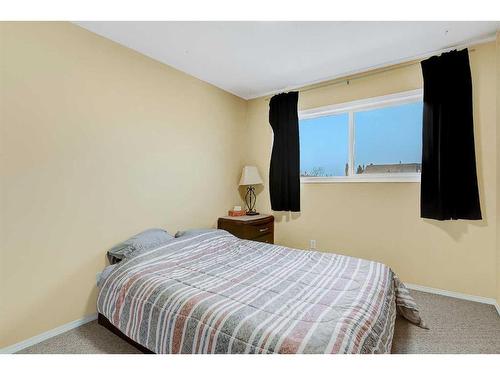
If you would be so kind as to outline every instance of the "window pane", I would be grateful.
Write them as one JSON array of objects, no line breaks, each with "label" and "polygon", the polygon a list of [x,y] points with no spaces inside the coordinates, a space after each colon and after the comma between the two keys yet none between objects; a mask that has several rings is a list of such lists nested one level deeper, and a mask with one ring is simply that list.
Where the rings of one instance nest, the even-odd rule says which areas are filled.
[{"label": "window pane", "polygon": [[300,164],[301,176],[311,176],[315,177],[326,176],[345,176],[348,159],[348,114],[335,115],[303,120],[299,122],[300,142]]},{"label": "window pane", "polygon": [[355,129],[355,173],[413,173],[421,171],[422,123],[422,102],[413,103],[354,113]]}]

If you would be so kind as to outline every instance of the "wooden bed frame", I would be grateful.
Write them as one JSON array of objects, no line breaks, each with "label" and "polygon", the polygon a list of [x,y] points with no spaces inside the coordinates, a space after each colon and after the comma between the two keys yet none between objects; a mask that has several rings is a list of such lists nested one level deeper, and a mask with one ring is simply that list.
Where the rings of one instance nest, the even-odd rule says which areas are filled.
[{"label": "wooden bed frame", "polygon": [[98,314],[98,324],[104,327],[113,333],[133,346],[143,353],[146,354],[155,354],[155,353],[147,348],[136,342],[127,336],[123,333],[116,327],[103,315],[99,313]]}]

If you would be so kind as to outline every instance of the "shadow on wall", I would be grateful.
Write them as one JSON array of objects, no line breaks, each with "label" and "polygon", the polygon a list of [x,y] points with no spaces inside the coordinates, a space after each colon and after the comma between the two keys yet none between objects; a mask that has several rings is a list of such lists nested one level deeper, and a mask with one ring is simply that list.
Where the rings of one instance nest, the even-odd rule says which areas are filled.
[{"label": "shadow on wall", "polygon": [[300,212],[289,212],[273,211],[273,215],[275,216],[275,221],[281,223],[285,222],[289,222],[300,218],[301,214]]},{"label": "shadow on wall", "polygon": [[[89,311],[93,311],[93,310],[97,312],[97,301],[100,290],[97,286],[97,279],[95,279],[95,282],[91,290],[90,289],[89,297],[87,301],[86,310]],[[95,273],[101,272],[105,269],[104,268],[110,265],[110,263],[107,256],[107,250],[101,255],[104,259],[104,266]]]},{"label": "shadow on wall", "polygon": [[458,241],[462,239],[462,237],[468,233],[468,229],[470,226],[479,227],[488,227],[487,221],[484,217],[483,213],[483,220],[463,220],[445,221],[441,221],[429,219],[422,219],[426,223],[432,225],[440,229],[448,235],[452,239],[455,241]]}]

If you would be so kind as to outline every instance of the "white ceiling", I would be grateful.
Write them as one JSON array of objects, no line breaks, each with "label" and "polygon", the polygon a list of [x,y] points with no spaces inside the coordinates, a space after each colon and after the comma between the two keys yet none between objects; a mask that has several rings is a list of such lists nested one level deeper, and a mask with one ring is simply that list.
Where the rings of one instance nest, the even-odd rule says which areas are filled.
[{"label": "white ceiling", "polygon": [[337,77],[417,56],[445,48],[492,36],[500,26],[500,22],[312,22],[145,22],[97,21],[93,22],[76,22],[78,25],[223,89],[246,99],[253,98],[288,89]]}]

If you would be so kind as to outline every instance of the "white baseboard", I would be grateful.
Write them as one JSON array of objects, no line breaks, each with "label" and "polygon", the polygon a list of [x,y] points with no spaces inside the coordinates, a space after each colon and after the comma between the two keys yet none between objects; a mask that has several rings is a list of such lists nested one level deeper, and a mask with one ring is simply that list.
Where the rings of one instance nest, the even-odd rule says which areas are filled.
[{"label": "white baseboard", "polygon": [[498,302],[494,299],[485,297],[470,295],[458,292],[449,291],[435,288],[428,287],[414,284],[404,283],[408,288],[413,290],[425,292],[433,294],[441,295],[455,298],[465,300],[481,303],[492,305],[495,307],[500,316],[500,308]]},{"label": "white baseboard", "polygon": [[14,353],[31,346],[53,337],[70,330],[97,319],[97,313],[92,314],[68,323],[23,341],[7,347],[0,349],[0,354],[5,354]]}]

